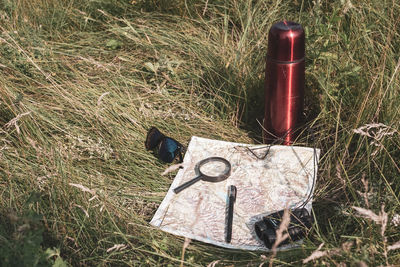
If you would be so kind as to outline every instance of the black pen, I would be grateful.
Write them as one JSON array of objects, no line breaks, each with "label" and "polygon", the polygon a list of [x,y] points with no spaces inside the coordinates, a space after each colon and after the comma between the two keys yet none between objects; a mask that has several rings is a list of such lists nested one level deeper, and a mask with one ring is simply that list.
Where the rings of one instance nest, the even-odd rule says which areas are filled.
[{"label": "black pen", "polygon": [[233,215],[233,211],[234,203],[236,199],[237,189],[234,185],[232,185],[228,187],[228,200],[227,198],[228,204],[228,211],[226,229],[226,242],[229,243],[231,242],[232,232]]}]

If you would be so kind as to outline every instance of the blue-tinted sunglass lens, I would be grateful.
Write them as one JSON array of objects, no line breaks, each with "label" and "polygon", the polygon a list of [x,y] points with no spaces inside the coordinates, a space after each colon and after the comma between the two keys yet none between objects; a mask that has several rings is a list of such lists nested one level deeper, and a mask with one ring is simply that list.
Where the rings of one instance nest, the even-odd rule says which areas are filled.
[{"label": "blue-tinted sunglass lens", "polygon": [[170,163],[174,160],[175,157],[179,147],[180,147],[178,142],[171,138],[165,137],[167,138],[164,138],[160,145],[159,152],[159,158],[165,162]]},{"label": "blue-tinted sunglass lens", "polygon": [[147,150],[151,150],[155,148],[159,143],[164,136],[157,128],[153,127],[148,131],[145,143],[145,146]]}]

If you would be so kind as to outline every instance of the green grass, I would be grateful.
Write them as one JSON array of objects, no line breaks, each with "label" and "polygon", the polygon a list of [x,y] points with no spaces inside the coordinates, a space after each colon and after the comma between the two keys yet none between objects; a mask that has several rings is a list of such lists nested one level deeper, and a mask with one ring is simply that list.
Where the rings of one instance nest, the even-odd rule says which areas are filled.
[{"label": "green grass", "polygon": [[[307,41],[305,117],[316,131],[316,146],[322,149],[314,202],[316,225],[301,247],[293,251],[279,252],[274,261],[276,265],[298,266],[323,242],[328,255],[307,263],[317,265],[358,264],[362,262],[372,266],[400,264],[399,250],[388,250],[389,246],[400,241],[399,227],[390,221],[400,210],[400,81],[399,76],[400,56],[400,5],[395,1],[222,1],[190,0],[158,1],[73,0],[65,1],[41,0],[0,0],[0,266],[16,265],[27,266],[66,263],[72,265],[162,265],[179,266],[184,239],[153,229],[148,223],[167,192],[174,175],[160,176],[166,166],[143,148],[147,129],[153,125],[186,145],[192,135],[223,140],[256,143],[260,142],[261,130],[256,121],[263,118],[263,88],[268,29],[273,23],[284,18],[298,22],[305,26]],[[269,264],[271,255],[260,252],[232,251],[193,241],[186,250],[184,266],[205,266],[218,260],[217,266],[256,266]],[[389,219],[383,237],[380,224],[358,216],[352,205],[380,213],[382,205]],[[361,126],[376,123],[386,125],[369,129],[369,137],[353,131]],[[304,133],[297,143],[312,145]],[[106,251],[116,244],[125,244],[125,249]],[[87,193],[70,184],[79,184],[91,190]]]}]

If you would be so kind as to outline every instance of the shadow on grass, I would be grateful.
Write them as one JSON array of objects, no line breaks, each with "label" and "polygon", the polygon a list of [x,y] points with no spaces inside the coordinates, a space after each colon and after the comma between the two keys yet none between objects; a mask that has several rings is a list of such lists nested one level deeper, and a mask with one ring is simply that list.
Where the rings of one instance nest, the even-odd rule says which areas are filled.
[{"label": "shadow on grass", "polygon": [[[262,133],[264,116],[265,96],[265,77],[264,70],[265,60],[260,60],[258,66],[254,66],[254,74],[246,76],[240,73],[236,67],[227,67],[221,63],[215,62],[214,66],[206,70],[202,78],[201,87],[206,88],[202,95],[207,99],[213,99],[213,110],[207,110],[207,112],[214,113],[219,113],[222,118],[228,114],[234,114],[235,119],[230,118],[230,120],[235,122],[236,126],[246,131],[249,137],[256,143],[262,143]],[[319,96],[318,90],[319,86],[318,81],[312,77],[306,77],[304,92],[305,93],[304,102],[304,110],[300,125],[300,131],[317,118],[318,114],[321,112]],[[309,133],[305,132],[299,136],[299,140],[306,138]],[[214,90],[209,88],[218,88]]]},{"label": "shadow on grass", "polygon": [[[2,218],[0,224],[0,260],[1,266],[53,266],[56,260],[60,264],[64,263],[59,254],[58,250],[53,248],[58,246],[59,243],[54,236],[54,235],[46,231],[42,220],[43,216],[33,211],[26,211],[21,213],[17,213],[13,211],[0,211],[0,218]],[[58,265],[61,266],[67,266],[65,265]]]}]

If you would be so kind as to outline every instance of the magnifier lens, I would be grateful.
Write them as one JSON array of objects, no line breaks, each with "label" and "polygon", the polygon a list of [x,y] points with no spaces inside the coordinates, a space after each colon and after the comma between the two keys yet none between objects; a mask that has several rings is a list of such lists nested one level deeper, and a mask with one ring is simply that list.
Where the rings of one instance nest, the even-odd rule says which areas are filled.
[{"label": "magnifier lens", "polygon": [[226,163],[223,162],[218,160],[212,160],[214,161],[210,161],[203,164],[199,167],[199,171],[204,175],[211,177],[219,176],[225,174],[227,170],[227,166]]},{"label": "magnifier lens", "polygon": [[174,193],[178,193],[186,188],[201,180],[209,182],[214,182],[214,183],[222,181],[228,178],[230,174],[231,168],[231,164],[226,159],[219,157],[211,157],[203,160],[198,163],[195,168],[197,175],[198,176],[188,181],[173,189]]}]

